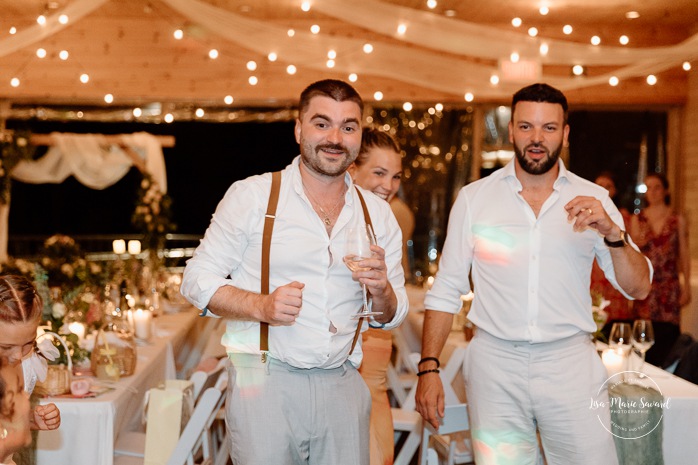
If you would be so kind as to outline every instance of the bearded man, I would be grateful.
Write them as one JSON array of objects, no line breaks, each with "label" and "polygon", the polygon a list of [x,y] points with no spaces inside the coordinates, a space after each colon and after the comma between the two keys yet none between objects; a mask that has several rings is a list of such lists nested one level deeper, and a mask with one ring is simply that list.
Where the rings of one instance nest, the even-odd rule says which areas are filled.
[{"label": "bearded man", "polygon": [[[369,436],[370,392],[357,370],[362,358],[359,332],[368,328],[367,318],[352,318],[363,304],[361,285],[365,285],[373,312],[372,323],[388,330],[398,325],[406,314],[408,305],[401,262],[402,239],[399,227],[386,201],[354,185],[347,169],[358,155],[361,144],[362,98],[349,84],[334,79],[313,83],[301,93],[295,134],[301,153],[282,171],[278,191],[278,206],[268,211],[273,173],[256,176],[234,183],[218,206],[204,238],[185,268],[181,293],[203,311],[227,319],[227,329],[221,340],[229,357],[226,422],[232,461],[237,465],[369,465]],[[344,263],[346,230],[368,224],[370,218],[377,245],[371,245],[371,256],[361,259],[353,273]],[[264,293],[263,250],[269,250],[268,295]],[[270,248],[265,248],[265,222],[273,220]]]},{"label": "bearded man", "polygon": [[[628,298],[644,298],[650,290],[652,267],[625,233],[622,217],[605,189],[568,171],[558,156],[568,142],[567,100],[561,92],[543,83],[522,88],[513,96],[509,134],[516,156],[504,167],[486,178],[463,187],[451,211],[447,235],[435,281],[425,300],[426,310],[417,394],[417,411],[436,428],[444,412],[444,390],[438,374],[439,356],[450,331],[453,315],[461,309],[460,295],[470,292],[469,270],[472,274],[474,297],[468,317],[478,328],[466,351],[464,370],[475,463],[510,463],[519,465],[542,463],[538,435],[548,464],[617,464],[613,437],[598,421],[609,422],[608,393],[603,387],[607,374],[589,335],[597,329],[591,313],[590,274],[595,257],[611,283]],[[604,406],[593,410],[589,405]]]}]

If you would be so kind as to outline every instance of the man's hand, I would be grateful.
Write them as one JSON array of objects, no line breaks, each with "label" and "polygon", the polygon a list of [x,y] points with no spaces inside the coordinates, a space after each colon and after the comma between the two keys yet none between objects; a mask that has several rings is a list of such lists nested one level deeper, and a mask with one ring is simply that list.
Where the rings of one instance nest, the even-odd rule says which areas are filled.
[{"label": "man's hand", "polygon": [[302,291],[305,284],[295,281],[277,288],[269,296],[262,296],[262,305],[260,311],[260,321],[269,323],[274,326],[289,326],[294,324],[300,312],[302,305]]},{"label": "man's hand", "polygon": [[574,231],[582,231],[589,227],[599,232],[602,236],[607,237],[609,241],[615,241],[620,239],[620,227],[615,224],[603,207],[600,201],[594,197],[581,196],[577,196],[568,203],[564,207],[568,215],[568,221],[574,222]]},{"label": "man's hand", "polygon": [[416,395],[416,409],[424,419],[434,427],[438,429],[439,425],[439,418],[443,418],[445,413],[445,399],[443,386],[439,374],[435,372],[427,373],[419,377]]},{"label": "man's hand", "polygon": [[373,296],[381,296],[385,294],[387,290],[393,289],[389,286],[389,281],[387,275],[387,266],[385,262],[385,250],[379,246],[375,245],[371,245],[372,257],[361,260],[357,263],[358,267],[357,271],[352,271],[352,278],[362,284],[366,285],[368,292]]}]

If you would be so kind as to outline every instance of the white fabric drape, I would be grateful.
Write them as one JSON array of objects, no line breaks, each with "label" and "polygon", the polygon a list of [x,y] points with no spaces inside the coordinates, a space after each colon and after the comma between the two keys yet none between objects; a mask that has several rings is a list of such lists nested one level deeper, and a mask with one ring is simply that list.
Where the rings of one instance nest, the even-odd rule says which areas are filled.
[{"label": "white fabric drape", "polygon": [[[279,61],[324,71],[328,48],[335,49],[339,57],[333,71],[385,77],[444,92],[458,94],[468,91],[476,93],[480,99],[508,97],[521,87],[521,82],[500,82],[498,86],[490,86],[490,76],[499,73],[498,60],[507,59],[516,46],[522,58],[538,61],[542,64],[561,65],[601,65],[618,67],[602,74],[582,77],[547,74],[544,69],[539,79],[565,91],[608,83],[611,75],[623,79],[646,76],[698,59],[698,33],[681,43],[672,46],[639,48],[612,46],[595,46],[568,41],[530,37],[526,34],[444,17],[428,11],[403,7],[378,0],[313,0],[311,9],[383,35],[393,41],[372,40],[373,52],[368,55],[361,50],[366,40],[359,37],[323,36],[321,41],[317,35],[299,30],[289,39],[286,27],[250,19],[202,0],[161,0],[188,18],[224,38],[265,56],[271,51],[277,53]],[[547,43],[549,51],[544,57],[539,54],[541,42]],[[395,32],[400,22],[408,26],[404,35]],[[490,62],[476,62],[474,58]]]},{"label": "white fabric drape", "polygon": [[[103,135],[95,134],[74,134],[52,133],[54,144],[43,157],[35,161],[21,161],[12,172],[12,177],[23,182],[36,184],[49,183],[60,183],[72,175],[83,184],[93,189],[101,190],[114,184],[122,178],[134,164],[133,156],[139,157],[135,160],[150,175],[164,194],[167,190],[166,169],[161,145],[157,138],[147,133],[139,133],[120,135],[121,143],[130,150],[131,156],[120,146],[108,143]],[[4,262],[8,259],[7,248],[9,229],[9,204],[0,204],[0,262]]]},{"label": "white fabric drape", "polygon": [[[126,174],[134,163],[121,147],[107,143],[104,136],[97,134],[71,134],[51,133],[55,144],[43,157],[35,161],[24,161],[18,164],[11,174],[13,178],[23,182],[36,184],[47,183],[61,183],[69,176],[73,176],[83,184],[93,189],[103,189],[114,184]],[[158,184],[162,192],[166,192],[167,188],[164,158],[160,144],[154,136],[145,132],[120,136],[123,143],[131,148],[143,161],[147,171]]]},{"label": "white fabric drape", "polygon": [[[69,26],[98,8],[110,0],[73,0],[64,8],[47,17],[46,23],[43,25],[36,24],[20,31],[0,41],[0,57],[8,55],[16,51],[45,39]],[[63,14],[68,15],[69,21],[65,24],[60,23],[58,17]]]}]

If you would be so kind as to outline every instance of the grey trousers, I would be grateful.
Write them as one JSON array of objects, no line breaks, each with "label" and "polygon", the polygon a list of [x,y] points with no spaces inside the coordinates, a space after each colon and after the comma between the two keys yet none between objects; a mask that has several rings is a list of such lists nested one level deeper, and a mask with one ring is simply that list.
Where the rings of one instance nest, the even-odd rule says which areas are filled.
[{"label": "grey trousers", "polygon": [[226,408],[226,421],[232,462],[236,465],[369,465],[369,423],[371,400],[368,388],[356,369],[349,363],[334,369],[298,369],[273,359],[266,366],[261,363],[259,355],[230,354],[232,364],[228,369],[229,379]]}]

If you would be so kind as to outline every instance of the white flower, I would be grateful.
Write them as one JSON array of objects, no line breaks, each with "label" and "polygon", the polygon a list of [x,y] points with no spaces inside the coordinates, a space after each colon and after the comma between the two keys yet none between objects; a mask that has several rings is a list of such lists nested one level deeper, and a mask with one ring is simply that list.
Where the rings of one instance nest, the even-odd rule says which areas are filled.
[{"label": "white flower", "polygon": [[60,269],[62,273],[71,278],[74,274],[74,269],[72,265],[66,263],[62,265]]},{"label": "white flower", "polygon": [[57,347],[56,348],[48,338],[43,338],[37,343],[37,347],[39,351],[47,360],[54,361],[59,357],[60,353]]},{"label": "white flower", "polygon": [[57,302],[53,304],[52,309],[52,316],[57,319],[63,318],[65,316],[66,312],[66,307],[63,303],[59,302]]}]

